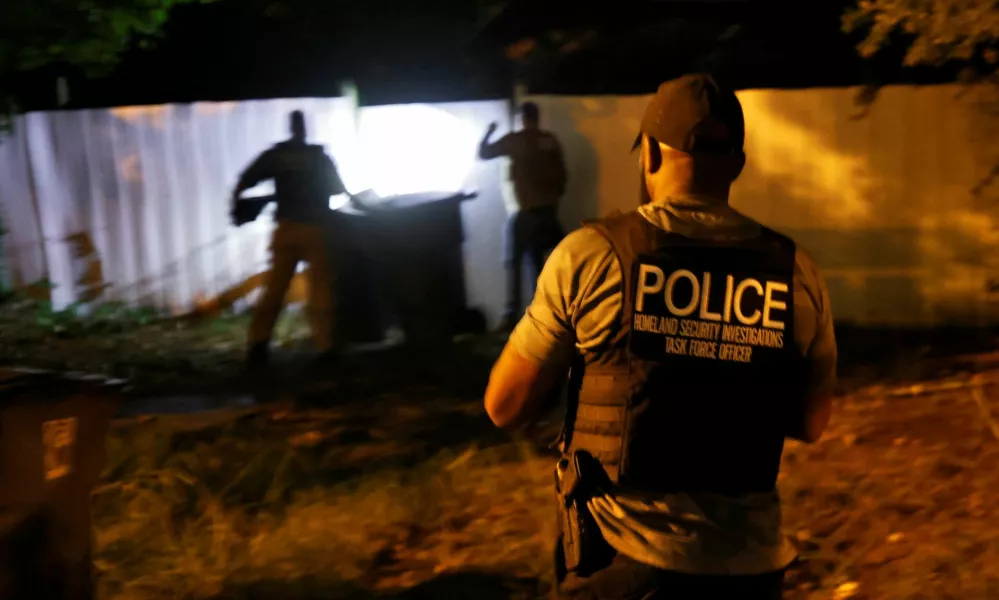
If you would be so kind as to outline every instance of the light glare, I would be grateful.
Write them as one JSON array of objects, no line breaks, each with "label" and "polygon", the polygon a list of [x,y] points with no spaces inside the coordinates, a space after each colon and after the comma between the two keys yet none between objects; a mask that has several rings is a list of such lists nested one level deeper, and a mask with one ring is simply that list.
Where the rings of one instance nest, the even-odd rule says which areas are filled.
[{"label": "light glare", "polygon": [[400,105],[365,108],[360,114],[359,147],[366,185],[362,189],[370,188],[382,197],[432,191],[453,192],[461,190],[474,166],[479,132],[463,120],[443,110],[425,105]]}]

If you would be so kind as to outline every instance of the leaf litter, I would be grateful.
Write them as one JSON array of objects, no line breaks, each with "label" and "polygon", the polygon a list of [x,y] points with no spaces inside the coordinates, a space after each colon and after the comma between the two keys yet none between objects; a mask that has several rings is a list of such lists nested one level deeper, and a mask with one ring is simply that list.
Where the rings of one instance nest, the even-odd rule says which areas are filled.
[{"label": "leaf litter", "polygon": [[[472,340],[473,348],[359,368],[354,398],[330,400],[331,406],[307,410],[290,403],[206,420],[166,416],[115,421],[108,442],[108,463],[93,499],[97,571],[102,599],[401,598],[407,592],[435,598],[533,598],[545,596],[551,584],[551,547],[554,531],[550,484],[551,457],[538,449],[555,433],[546,429],[529,437],[495,432],[481,410],[481,391],[499,344],[494,340]],[[852,379],[848,368],[830,428],[818,444],[787,444],[780,483],[785,505],[785,529],[801,554],[786,580],[787,599],[999,598],[999,446],[994,415],[999,414],[999,377],[990,363],[972,375],[959,370],[906,383],[883,374]],[[198,325],[152,322],[67,338],[65,326],[23,324],[28,308],[0,309],[0,359],[89,372],[109,364],[153,386],[178,378],[223,381],[239,361],[245,322],[236,318]],[[392,378],[373,376],[383,368]]]}]

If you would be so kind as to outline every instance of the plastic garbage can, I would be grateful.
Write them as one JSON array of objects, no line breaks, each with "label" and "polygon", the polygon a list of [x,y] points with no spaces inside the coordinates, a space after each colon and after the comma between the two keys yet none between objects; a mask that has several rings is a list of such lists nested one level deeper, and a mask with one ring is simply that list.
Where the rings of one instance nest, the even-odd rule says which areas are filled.
[{"label": "plastic garbage can", "polygon": [[409,344],[430,345],[450,343],[454,336],[462,332],[462,326],[467,317],[467,308],[463,253],[464,236],[461,209],[461,203],[476,196],[472,194],[423,193],[388,197],[383,202],[387,208],[371,211],[368,218],[373,220],[378,242],[379,264],[387,271],[381,285],[388,290],[383,294],[397,313]]},{"label": "plastic garbage can", "polygon": [[106,438],[111,419],[124,401],[124,382],[96,376],[17,368],[0,367],[0,598],[24,598],[54,600],[92,600],[95,595],[92,564],[92,535],[90,496],[106,461]]}]

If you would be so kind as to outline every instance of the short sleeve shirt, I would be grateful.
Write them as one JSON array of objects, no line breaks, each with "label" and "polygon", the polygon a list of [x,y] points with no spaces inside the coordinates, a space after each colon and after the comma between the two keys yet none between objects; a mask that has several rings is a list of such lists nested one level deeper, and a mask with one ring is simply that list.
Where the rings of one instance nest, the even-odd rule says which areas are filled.
[{"label": "short sleeve shirt", "polygon": [[[783,568],[795,557],[794,549],[780,533],[781,513],[777,492],[736,498],[705,494],[674,494],[652,497],[617,489],[596,497],[588,504],[607,541],[625,556],[663,569],[706,574],[755,574]],[[538,280],[536,294],[525,315],[511,334],[509,344],[518,354],[539,364],[568,359],[574,352],[600,347],[621,320],[621,267],[608,241],[593,229],[584,227],[569,234],[552,252]],[[797,248],[793,278],[794,296],[795,342],[806,363],[809,394],[831,394],[834,386],[837,352],[828,292],[816,265],[805,249]],[[698,239],[742,239],[760,235],[761,225],[725,204],[687,197],[662,204],[645,204],[637,210],[652,224],[670,232]]]}]

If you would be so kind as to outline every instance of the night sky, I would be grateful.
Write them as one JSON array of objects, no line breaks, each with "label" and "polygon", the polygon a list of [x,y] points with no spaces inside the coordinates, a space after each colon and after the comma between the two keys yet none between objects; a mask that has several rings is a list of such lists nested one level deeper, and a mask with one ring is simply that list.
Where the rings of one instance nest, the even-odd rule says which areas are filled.
[{"label": "night sky", "polygon": [[[271,0],[224,0],[211,4],[182,5],[173,11],[162,38],[152,50],[130,50],[110,77],[89,81],[71,74],[71,105],[75,107],[261,98],[339,95],[341,82],[350,79],[358,83],[368,103],[392,102],[403,95],[415,101],[432,101],[458,97],[502,97],[508,93],[499,52],[488,53],[470,47],[476,31],[474,4],[468,0],[435,0],[431,2],[384,0],[352,7],[342,2],[285,0],[283,11],[274,11]],[[26,109],[47,107],[54,99],[54,74],[64,72],[55,68],[33,75],[21,89]]]},{"label": "night sky", "polygon": [[[356,81],[364,104],[452,101],[508,97],[515,79],[526,82],[533,93],[602,94],[649,93],[661,81],[695,69],[714,72],[736,87],[796,87],[952,80],[952,72],[900,70],[901,50],[885,52],[877,61],[861,61],[854,52],[855,40],[839,31],[839,16],[848,3],[841,0],[741,0],[685,2],[653,1],[618,3],[554,0],[516,0],[505,14],[484,28],[474,0],[386,0],[354,4],[313,0],[221,0],[213,4],[176,7],[160,41],[152,50],[130,50],[110,77],[88,81],[69,72],[70,108],[242,99],[339,95],[342,81]],[[588,29],[596,33],[583,49],[515,64],[503,59],[502,46],[526,36],[542,36],[555,29],[570,37]],[[53,67],[25,78],[19,90],[24,109],[55,109],[55,76],[67,72]],[[718,39],[735,24],[734,36]]]}]

